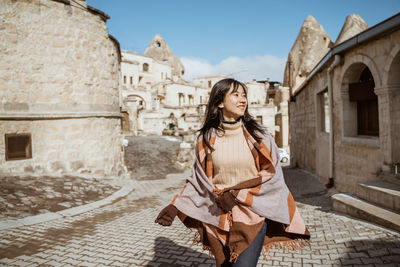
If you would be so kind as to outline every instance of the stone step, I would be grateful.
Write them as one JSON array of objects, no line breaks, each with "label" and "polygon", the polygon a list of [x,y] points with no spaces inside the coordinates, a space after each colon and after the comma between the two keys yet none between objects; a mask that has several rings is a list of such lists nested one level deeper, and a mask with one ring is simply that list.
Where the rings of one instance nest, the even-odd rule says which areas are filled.
[{"label": "stone step", "polygon": [[400,185],[400,174],[396,174],[387,172],[382,172],[380,175],[381,180],[382,180],[395,184]]},{"label": "stone step", "polygon": [[332,196],[333,203],[332,210],[347,214],[354,217],[375,223],[383,226],[400,232],[400,214],[393,211],[382,208],[369,203],[354,196],[346,194],[340,193]]},{"label": "stone step", "polygon": [[379,206],[393,210],[400,213],[400,185],[395,184],[384,181],[369,181],[371,182],[360,183],[356,190],[356,193],[358,197],[367,201],[378,205]]}]

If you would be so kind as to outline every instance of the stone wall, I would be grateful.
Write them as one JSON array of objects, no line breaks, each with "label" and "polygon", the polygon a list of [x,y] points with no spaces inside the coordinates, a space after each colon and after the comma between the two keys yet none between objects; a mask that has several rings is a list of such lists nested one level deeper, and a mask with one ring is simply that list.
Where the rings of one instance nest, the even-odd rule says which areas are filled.
[{"label": "stone wall", "polygon": [[[118,175],[123,171],[122,160],[120,124],[121,119],[119,82],[120,68],[120,52],[118,42],[108,34],[106,25],[107,15],[93,8],[87,7],[85,1],[24,1],[0,0],[0,17],[2,21],[0,28],[0,55],[2,59],[0,63],[0,117],[1,135],[0,142],[0,172],[6,173],[27,172],[50,173],[56,172],[73,174],[86,173],[105,175]],[[32,137],[32,159],[12,161],[5,161],[4,133],[30,133]]]},{"label": "stone wall", "polygon": [[296,97],[295,102],[289,102],[289,114],[290,138],[291,166],[295,166],[309,170],[314,172],[315,170],[315,114],[313,92],[311,89],[303,89]]},{"label": "stone wall", "polygon": [[[342,192],[354,192],[358,183],[373,180],[379,179],[379,173],[384,170],[384,166],[396,163],[399,154],[396,150],[396,145],[400,139],[395,129],[399,129],[399,110],[398,106],[400,93],[400,83],[387,84],[391,77],[399,76],[390,71],[400,68],[400,45],[400,31],[399,30],[358,46],[342,54],[342,63],[335,68],[332,73],[333,103],[334,162],[334,175],[336,189]],[[320,109],[317,104],[319,93],[328,88],[327,70],[333,60],[329,61],[319,73],[315,74],[294,98],[290,103],[290,114],[291,164],[312,171],[327,181],[329,177],[329,134],[322,131],[320,127],[321,122]],[[349,83],[357,82],[362,71],[367,66],[372,74],[375,84],[374,91],[378,98],[379,126],[379,136],[369,136],[357,135],[355,128],[357,124],[357,115],[349,102]]]},{"label": "stone wall", "polygon": [[[0,121],[0,132],[5,133],[31,133],[32,143],[32,159],[5,161],[4,154],[0,159],[0,166],[2,171],[6,171],[11,174],[30,173],[40,174],[51,173],[63,174],[67,173],[86,174],[92,174],[96,176],[113,175],[121,175],[123,168],[122,163],[120,129],[120,124],[119,120],[113,120],[106,118],[93,118],[81,119],[76,119],[41,120],[29,121]],[[0,151],[5,151],[4,137],[0,139]]]}]

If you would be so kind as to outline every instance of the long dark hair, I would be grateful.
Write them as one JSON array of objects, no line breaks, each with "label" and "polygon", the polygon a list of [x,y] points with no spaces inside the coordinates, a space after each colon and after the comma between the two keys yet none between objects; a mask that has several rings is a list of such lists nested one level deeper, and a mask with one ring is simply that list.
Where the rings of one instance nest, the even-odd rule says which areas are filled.
[{"label": "long dark hair", "polygon": [[[203,135],[203,141],[211,151],[215,151],[214,150],[209,143],[208,137],[209,131],[213,128],[220,130],[224,132],[222,125],[223,118],[222,111],[218,106],[224,99],[233,84],[233,91],[231,92],[236,92],[241,85],[247,96],[247,87],[242,83],[236,80],[228,78],[219,81],[212,87],[209,99],[206,110],[206,114],[205,119],[201,128],[199,129],[200,135]],[[248,104],[242,117],[242,121],[244,125],[249,132],[256,140],[258,142],[263,138],[255,133],[257,130],[262,134],[266,133],[266,128],[261,125],[248,113]]]}]

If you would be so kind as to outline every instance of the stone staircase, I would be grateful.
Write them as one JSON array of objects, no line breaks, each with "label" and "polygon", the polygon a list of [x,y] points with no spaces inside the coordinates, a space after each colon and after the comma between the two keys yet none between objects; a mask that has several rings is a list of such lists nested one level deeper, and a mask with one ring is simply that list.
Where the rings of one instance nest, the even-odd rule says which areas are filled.
[{"label": "stone staircase", "polygon": [[390,228],[400,232],[400,174],[382,173],[380,177],[380,180],[361,183],[357,187],[355,195],[339,193],[332,196],[333,204],[333,210],[340,212]]}]

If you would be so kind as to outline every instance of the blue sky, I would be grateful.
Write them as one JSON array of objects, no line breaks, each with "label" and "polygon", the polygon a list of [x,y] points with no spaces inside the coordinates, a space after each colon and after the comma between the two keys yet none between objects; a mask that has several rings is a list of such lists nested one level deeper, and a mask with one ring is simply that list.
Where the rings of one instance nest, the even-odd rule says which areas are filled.
[{"label": "blue sky", "polygon": [[106,22],[110,33],[119,40],[122,49],[143,53],[155,34],[160,34],[183,63],[186,69],[186,79],[190,80],[192,76],[204,75],[237,73],[234,77],[242,80],[263,79],[268,77],[272,80],[282,81],[283,71],[286,58],[298,34],[302,24],[308,15],[312,15],[323,27],[333,41],[336,39],[347,15],[354,13],[359,14],[370,27],[400,12],[400,0],[375,0],[295,1],[283,0],[279,1],[259,0],[250,1],[240,0],[221,1],[159,0],[144,1],[128,0],[87,0],[88,4],[110,15],[111,19]]}]

